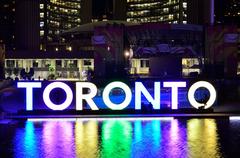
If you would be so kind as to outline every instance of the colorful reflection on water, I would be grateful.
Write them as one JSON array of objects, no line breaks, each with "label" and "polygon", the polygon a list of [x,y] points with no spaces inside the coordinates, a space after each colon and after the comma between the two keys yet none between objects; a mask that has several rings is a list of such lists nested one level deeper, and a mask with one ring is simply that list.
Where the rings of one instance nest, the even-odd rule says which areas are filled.
[{"label": "colorful reflection on water", "polygon": [[[204,153],[206,157],[214,157],[216,158],[221,157],[220,150],[220,145],[218,142],[218,137],[217,132],[216,121],[207,119],[203,120],[195,119],[193,119],[188,121],[187,126],[188,131],[187,132],[187,138],[189,154],[190,157],[197,157],[203,153]],[[191,150],[191,149],[195,149],[196,150]]]},{"label": "colorful reflection on water", "polygon": [[[9,157],[35,157],[33,158],[44,157],[52,158],[61,157],[74,157],[93,158],[97,157],[102,158],[116,157],[122,158],[135,157],[139,158],[144,157],[170,157],[224,157],[228,151],[223,150],[224,146],[220,140],[222,134],[219,132],[221,124],[214,119],[196,119],[182,120],[174,119],[172,120],[163,120],[143,121],[139,120],[133,121],[117,120],[99,121],[67,121],[25,122],[23,126],[12,127],[14,131],[13,139],[9,140],[12,142],[12,146],[7,146],[12,148]],[[240,121],[232,123],[233,122],[224,121],[228,123],[228,129],[224,128],[231,133],[236,133],[236,129],[239,133],[240,128],[234,129],[232,125],[240,127]],[[239,137],[234,139],[239,142]]]}]

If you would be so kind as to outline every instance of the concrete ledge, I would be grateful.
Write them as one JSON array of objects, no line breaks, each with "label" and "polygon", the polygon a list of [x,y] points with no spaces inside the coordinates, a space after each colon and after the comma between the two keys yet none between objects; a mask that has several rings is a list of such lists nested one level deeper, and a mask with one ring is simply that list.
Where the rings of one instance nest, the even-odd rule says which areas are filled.
[{"label": "concrete ledge", "polygon": [[107,118],[105,119],[112,118],[116,118],[114,119],[123,118],[132,118],[130,119],[139,118],[166,118],[170,117],[177,118],[228,118],[231,116],[239,116],[240,118],[240,114],[232,114],[214,113],[210,113],[206,114],[151,114],[153,115],[146,114],[142,114],[124,115],[13,115],[10,117],[7,118],[14,119],[19,119],[38,118],[64,118],[62,119],[67,118],[86,119],[90,118],[100,119]]}]

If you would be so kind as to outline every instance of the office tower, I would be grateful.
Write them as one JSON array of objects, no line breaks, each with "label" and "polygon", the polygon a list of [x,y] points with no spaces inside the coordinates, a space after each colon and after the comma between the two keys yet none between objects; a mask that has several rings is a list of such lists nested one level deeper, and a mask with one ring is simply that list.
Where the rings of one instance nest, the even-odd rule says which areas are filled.
[{"label": "office tower", "polygon": [[39,21],[40,31],[39,30],[40,38],[40,50],[43,51],[51,50],[58,51],[64,50],[68,49],[71,50],[71,48],[65,48],[65,39],[60,37],[60,34],[67,30],[81,25],[82,24],[87,23],[91,21],[91,0],[52,0],[47,1],[45,0],[40,0],[39,7],[40,10],[39,15],[40,23]]},{"label": "office tower", "polygon": [[144,23],[155,22],[167,23],[180,24],[202,24],[211,23],[212,12],[211,11],[213,8],[212,0],[127,0],[127,21],[130,22]]},{"label": "office tower", "polygon": [[6,50],[15,50],[16,47],[15,42],[15,25],[16,21],[15,14],[15,1],[13,0],[14,1],[5,0],[1,0],[0,3],[0,43],[6,44],[5,45]]},{"label": "office tower", "polygon": [[187,23],[187,1],[185,0],[127,0],[127,21],[130,22],[138,22],[143,23],[154,22],[175,23]]}]

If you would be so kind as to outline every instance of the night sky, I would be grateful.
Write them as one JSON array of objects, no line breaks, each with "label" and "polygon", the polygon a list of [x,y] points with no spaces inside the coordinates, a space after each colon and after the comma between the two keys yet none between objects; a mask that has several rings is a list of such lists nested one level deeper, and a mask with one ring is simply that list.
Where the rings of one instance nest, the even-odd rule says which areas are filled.
[{"label": "night sky", "polygon": [[227,2],[226,4],[226,0],[218,0],[217,3],[215,1],[215,13],[217,18],[219,17],[220,19],[214,19],[217,20],[224,20],[220,18],[222,18],[224,17],[223,14],[224,16],[224,12]]},{"label": "night sky", "polygon": [[[92,5],[93,9],[93,17],[102,17],[100,16],[107,14],[108,16],[109,12],[109,8],[110,10],[112,6],[112,0],[93,0],[92,3],[93,7]],[[107,6],[109,7],[106,7]]]}]

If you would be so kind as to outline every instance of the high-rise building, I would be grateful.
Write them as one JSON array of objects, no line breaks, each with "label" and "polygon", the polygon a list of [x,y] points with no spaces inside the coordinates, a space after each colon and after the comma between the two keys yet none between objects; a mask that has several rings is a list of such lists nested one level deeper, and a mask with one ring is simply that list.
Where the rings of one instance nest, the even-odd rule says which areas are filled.
[{"label": "high-rise building", "polygon": [[15,14],[15,1],[13,0],[14,1],[5,0],[1,0],[0,3],[0,43],[4,43],[5,45],[6,50],[13,50],[16,48],[15,43],[15,25],[16,21]]},{"label": "high-rise building", "polygon": [[[64,49],[63,47],[65,47],[64,42],[64,38],[61,38],[60,35],[63,32],[70,29],[81,25],[82,24],[87,23],[91,21],[91,9],[92,5],[91,4],[91,0],[52,0],[47,1],[45,0],[40,0],[39,7],[40,10],[39,15],[40,20],[39,24],[40,30],[40,50],[44,51],[53,49],[57,51]],[[66,49],[71,50],[71,48],[65,48],[66,51]]]},{"label": "high-rise building", "polygon": [[138,22],[142,23],[155,22],[176,23],[187,23],[187,0],[127,0],[127,21],[130,22]]},{"label": "high-rise building", "polygon": [[212,7],[211,1],[213,0],[127,0],[127,21],[130,22],[146,23],[153,22],[171,23],[176,24],[187,24],[185,23],[194,24],[200,24],[211,23],[211,11]]},{"label": "high-rise building", "polygon": [[239,0],[216,0],[215,3],[215,23],[218,24],[240,24],[240,4]]},{"label": "high-rise building", "polygon": [[28,51],[32,52],[47,51],[62,51],[71,50],[71,48],[67,48],[64,44],[64,39],[60,37],[60,34],[65,31],[78,26],[82,24],[91,22],[92,12],[92,0],[12,0],[14,1],[6,0],[0,0],[0,43],[4,43],[6,47],[6,52],[15,51]]}]

